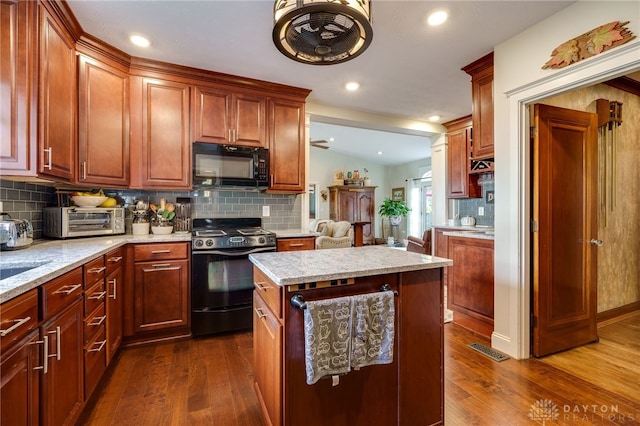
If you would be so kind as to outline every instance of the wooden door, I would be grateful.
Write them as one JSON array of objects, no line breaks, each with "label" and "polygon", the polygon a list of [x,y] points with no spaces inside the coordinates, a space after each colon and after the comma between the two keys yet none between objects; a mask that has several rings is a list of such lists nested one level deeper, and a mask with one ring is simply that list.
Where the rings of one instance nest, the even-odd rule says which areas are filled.
[{"label": "wooden door", "polygon": [[39,50],[40,54],[39,111],[39,165],[38,170],[40,175],[63,181],[73,181],[75,177],[76,149],[76,118],[77,92],[75,44],[70,35],[65,32],[64,27],[55,20],[42,4],[39,8],[40,18],[40,43]]},{"label": "wooden door", "polygon": [[354,222],[358,220],[357,214],[358,208],[358,204],[357,193],[348,190],[339,191],[338,202],[338,216],[333,220],[338,221],[343,221]]},{"label": "wooden door", "polygon": [[595,114],[542,105],[534,105],[533,171],[533,220],[537,225],[538,230],[532,234],[533,251],[533,285],[532,352],[534,356],[542,356],[595,341],[597,337],[596,321],[597,307],[597,236],[597,184],[598,172],[597,149],[597,118]]},{"label": "wooden door", "polygon": [[269,103],[269,120],[270,178],[269,191],[282,192],[302,193],[306,191],[305,172],[305,163],[304,124],[305,118],[304,103],[273,99]]},{"label": "wooden door", "polygon": [[81,54],[78,59],[79,80],[78,95],[78,158],[79,162],[78,179],[79,183],[113,187],[126,187],[129,183],[129,79],[127,74],[113,67]]},{"label": "wooden door", "polygon": [[357,193],[357,215],[356,221],[367,222],[371,222],[368,224],[363,224],[363,244],[374,244],[374,213],[375,203],[373,190],[362,191]]}]

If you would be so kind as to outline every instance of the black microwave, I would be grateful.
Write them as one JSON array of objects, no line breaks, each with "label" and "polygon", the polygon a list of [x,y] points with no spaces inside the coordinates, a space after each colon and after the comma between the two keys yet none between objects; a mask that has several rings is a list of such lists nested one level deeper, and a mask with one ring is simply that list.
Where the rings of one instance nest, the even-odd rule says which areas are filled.
[{"label": "black microwave", "polygon": [[192,151],[193,155],[193,161],[192,165],[193,173],[192,183],[194,188],[203,188],[221,186],[249,187],[266,188],[269,184],[269,150],[265,148],[240,146],[198,142],[194,142]]}]

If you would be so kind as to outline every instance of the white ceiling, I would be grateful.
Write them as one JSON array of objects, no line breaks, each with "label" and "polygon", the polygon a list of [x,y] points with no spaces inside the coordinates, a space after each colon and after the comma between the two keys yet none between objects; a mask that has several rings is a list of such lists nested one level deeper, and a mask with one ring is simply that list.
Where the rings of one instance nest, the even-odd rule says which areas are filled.
[{"label": "white ceiling", "polygon": [[[349,62],[327,66],[306,65],[288,59],[275,48],[272,41],[273,15],[273,0],[248,1],[244,0],[224,1],[98,0],[86,1],[70,0],[69,5],[85,31],[132,55],[204,69],[311,89],[310,102],[320,105],[422,121],[432,114],[439,114],[443,123],[471,112],[470,78],[460,68],[489,53],[496,45],[573,3],[569,1],[427,1],[372,0],[373,41],[367,51]],[[356,127],[348,127],[353,132],[346,134],[332,123],[317,127],[314,122],[310,131],[312,139],[340,138],[330,149],[361,152],[379,138],[383,140],[384,163],[399,163],[390,154],[407,153],[413,159],[429,156],[412,139],[405,142],[398,135],[389,146],[389,133],[372,134]],[[429,11],[444,7],[450,11],[449,21],[440,27],[430,27],[424,24]],[[151,47],[144,49],[131,45],[127,38],[135,32],[151,38]],[[360,90],[355,93],[344,91],[344,84],[353,79],[361,84]]]}]

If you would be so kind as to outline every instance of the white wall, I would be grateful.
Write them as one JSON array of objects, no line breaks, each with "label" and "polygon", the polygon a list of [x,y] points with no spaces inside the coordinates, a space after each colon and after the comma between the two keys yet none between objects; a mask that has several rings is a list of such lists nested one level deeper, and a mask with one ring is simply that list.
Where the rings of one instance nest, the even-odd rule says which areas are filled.
[{"label": "white wall", "polygon": [[636,36],[640,36],[640,2],[580,1],[496,47],[494,51],[494,116],[495,138],[495,188],[496,192],[495,241],[495,319],[492,346],[517,358],[529,357],[529,304],[530,298],[529,267],[529,153],[528,126],[525,105],[548,96],[627,73],[640,67],[640,38],[621,46],[560,70],[545,70],[541,69],[555,47],[601,25],[614,21],[631,21],[627,26]]}]

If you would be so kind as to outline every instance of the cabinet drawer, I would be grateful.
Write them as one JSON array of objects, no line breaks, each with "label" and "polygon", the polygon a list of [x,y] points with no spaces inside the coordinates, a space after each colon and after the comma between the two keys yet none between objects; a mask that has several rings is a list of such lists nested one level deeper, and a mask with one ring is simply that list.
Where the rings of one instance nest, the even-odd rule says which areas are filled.
[{"label": "cabinet drawer", "polygon": [[281,297],[282,287],[276,285],[260,270],[254,266],[254,284],[256,291],[272,311],[278,318],[282,318],[282,306]]},{"label": "cabinet drawer", "polygon": [[82,295],[83,279],[83,267],[79,267],[45,284],[40,287],[41,297],[41,320],[47,320],[70,304],[75,299]]},{"label": "cabinet drawer", "polygon": [[165,243],[161,244],[137,244],[134,248],[134,262],[143,261],[147,261],[171,259],[184,259],[188,258],[188,243]]},{"label": "cabinet drawer", "polygon": [[106,322],[106,317],[105,308],[104,304],[100,304],[92,313],[85,317],[84,322],[84,343],[85,345],[95,338],[98,333],[105,330]]},{"label": "cabinet drawer", "polygon": [[307,250],[311,250],[315,249],[315,237],[301,237],[299,238],[283,238],[277,240],[277,251],[286,251]]},{"label": "cabinet drawer", "polygon": [[85,311],[84,309],[85,316],[86,316],[93,312],[100,305],[104,306],[106,298],[106,293],[104,280],[97,283],[92,287],[85,291],[84,305]]},{"label": "cabinet drawer", "polygon": [[83,266],[84,270],[84,289],[89,288],[93,286],[97,281],[103,281],[105,276],[106,266],[105,267],[104,255],[98,258],[88,262]]},{"label": "cabinet drawer", "polygon": [[110,252],[105,255],[106,269],[106,275],[110,275],[114,271],[122,267],[124,260],[124,252],[122,247],[120,247]]},{"label": "cabinet drawer", "polygon": [[106,369],[106,357],[107,347],[106,334],[104,328],[91,342],[85,345],[84,357],[85,363],[85,375],[84,379],[85,389],[85,394],[87,398],[90,396]]},{"label": "cabinet drawer", "polygon": [[0,307],[0,352],[5,352],[9,346],[26,335],[32,330],[36,328],[38,323],[38,309],[37,288],[30,291],[4,303]]}]

